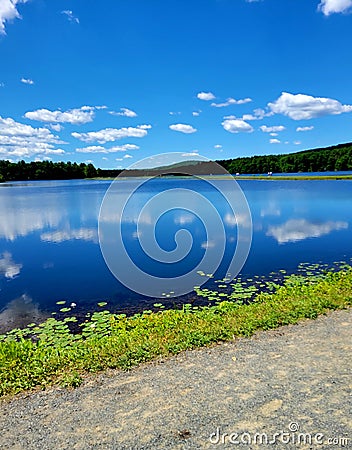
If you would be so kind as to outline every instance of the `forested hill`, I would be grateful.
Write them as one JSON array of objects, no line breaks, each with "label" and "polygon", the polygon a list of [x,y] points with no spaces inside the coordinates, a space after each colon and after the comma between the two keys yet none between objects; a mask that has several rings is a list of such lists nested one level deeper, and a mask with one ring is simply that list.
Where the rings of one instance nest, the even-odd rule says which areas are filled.
[{"label": "forested hill", "polygon": [[352,143],[346,143],[329,147],[313,149],[289,154],[256,156],[216,161],[232,174],[238,173],[247,174],[261,174],[270,172],[277,173],[311,172],[340,171],[352,170]]},{"label": "forested hill", "polygon": [[68,162],[58,162],[56,163],[51,161],[35,162],[31,162],[27,163],[23,160],[15,163],[5,160],[0,160],[0,181],[35,180],[74,179],[101,177],[116,177],[122,170],[109,170],[97,169],[91,164],[80,163],[80,164]]},{"label": "forested hill", "polygon": [[[277,173],[308,172],[341,171],[352,170],[352,142],[334,146],[303,151],[295,153],[276,155],[269,155],[246,157],[216,161],[229,172],[233,174],[262,174],[270,172]],[[117,177],[122,170],[112,169],[97,169],[91,164],[80,163],[43,161],[44,162],[28,162],[22,161],[15,163],[5,160],[0,160],[0,181],[30,180],[75,179],[101,177]],[[191,173],[206,174],[214,171],[214,164],[200,162],[196,164],[193,160]],[[156,175],[158,170],[141,171],[125,172],[125,174],[130,176],[147,174]],[[187,173],[187,165],[178,167],[178,171]]]}]

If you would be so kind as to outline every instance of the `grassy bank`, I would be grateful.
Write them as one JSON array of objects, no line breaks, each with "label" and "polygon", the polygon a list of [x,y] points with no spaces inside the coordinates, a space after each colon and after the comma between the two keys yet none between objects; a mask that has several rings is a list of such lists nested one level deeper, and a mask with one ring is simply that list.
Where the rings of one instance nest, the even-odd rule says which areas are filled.
[{"label": "grassy bank", "polygon": [[[193,308],[190,304],[179,310],[165,310],[155,313],[149,311],[130,317],[112,314],[107,311],[96,312],[83,324],[81,334],[70,333],[70,322],[76,321],[75,317],[68,317],[61,321],[51,318],[39,326],[31,324],[24,330],[15,330],[0,337],[0,395],[14,394],[24,390],[56,384],[67,386],[78,386],[86,374],[110,368],[128,369],[139,363],[151,360],[161,355],[175,354],[181,351],[243,336],[249,336],[258,330],[270,329],[282,325],[295,323],[303,318],[314,318],[331,310],[348,308],[352,302],[352,267],[346,267],[341,271],[315,277],[289,276],[284,285],[278,288],[272,293],[259,294],[253,303],[243,305],[241,300],[215,302],[214,306]],[[209,296],[214,302],[214,292],[203,290],[200,294]],[[233,293],[228,296],[218,296],[219,300],[233,298]]]}]

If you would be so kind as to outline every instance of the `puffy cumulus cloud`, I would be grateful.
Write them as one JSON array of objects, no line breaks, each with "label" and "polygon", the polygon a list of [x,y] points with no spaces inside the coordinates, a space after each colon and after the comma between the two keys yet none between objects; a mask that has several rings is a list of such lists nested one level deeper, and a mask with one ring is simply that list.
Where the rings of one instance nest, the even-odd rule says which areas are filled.
[{"label": "puffy cumulus cloud", "polygon": [[222,125],[225,130],[231,133],[234,133],[245,132],[249,133],[254,131],[253,127],[242,119],[234,118],[236,117],[228,116],[222,123]]},{"label": "puffy cumulus cloud", "polygon": [[129,137],[136,137],[140,138],[144,137],[148,134],[147,130],[151,128],[151,125],[139,125],[136,127],[126,127],[118,129],[119,128],[108,128],[97,131],[82,133],[75,132],[71,133],[72,136],[84,142],[90,143],[93,142],[98,142],[99,144],[103,144],[109,142],[113,142],[117,140]]},{"label": "puffy cumulus cloud", "polygon": [[60,12],[66,16],[69,21],[75,23],[79,24],[80,22],[78,18],[74,15],[72,10],[64,10]]},{"label": "puffy cumulus cloud", "polygon": [[335,115],[352,111],[352,105],[343,105],[338,101],[333,99],[320,97],[315,97],[303,94],[294,94],[283,92],[279,98],[274,102],[268,104],[268,106],[274,114],[282,114],[296,120],[310,119],[327,115]]},{"label": "puffy cumulus cloud", "polygon": [[266,133],[277,133],[282,131],[285,130],[285,127],[281,125],[279,126],[271,126],[269,127],[265,125],[261,126],[260,127],[261,131],[265,132]]},{"label": "puffy cumulus cloud", "polygon": [[27,78],[28,79],[24,78],[20,78],[22,79],[20,81],[24,84],[33,85],[34,83],[35,82],[31,79]]},{"label": "puffy cumulus cloud", "polygon": [[207,101],[214,100],[216,98],[215,95],[211,92],[199,92],[197,95],[197,97],[198,99]]},{"label": "puffy cumulus cloud", "polygon": [[242,117],[243,120],[261,120],[265,117],[269,117],[273,115],[273,112],[271,111],[265,111],[264,109],[258,108],[253,111],[253,114],[244,114]]},{"label": "puffy cumulus cloud", "polygon": [[269,140],[270,144],[279,144],[282,142],[278,139],[274,138]]},{"label": "puffy cumulus cloud", "polygon": [[219,108],[222,107],[226,107],[232,105],[238,105],[245,104],[253,101],[252,100],[251,98],[246,98],[237,100],[233,98],[228,98],[226,102],[222,103],[212,103],[211,106]]},{"label": "puffy cumulus cloud", "polygon": [[318,10],[322,11],[324,15],[328,16],[334,13],[343,13],[351,11],[352,7],[352,0],[322,0],[320,4],[318,6]]},{"label": "puffy cumulus cloud", "polygon": [[82,148],[78,148],[77,147],[76,152],[83,153],[108,153],[121,152],[133,150],[138,150],[140,147],[134,144],[123,144],[125,145],[110,147],[112,148],[106,148],[102,146],[90,146]]},{"label": "puffy cumulus cloud", "polygon": [[297,127],[296,130],[298,132],[302,132],[309,131],[314,129],[314,126],[308,126],[304,127]]},{"label": "puffy cumulus cloud", "polygon": [[84,106],[80,108],[71,109],[66,111],[57,110],[53,111],[46,109],[39,109],[34,111],[30,111],[25,113],[24,117],[31,120],[39,121],[49,123],[68,123],[77,125],[87,123],[93,121],[95,115],[94,111],[96,107]]},{"label": "puffy cumulus cloud", "polygon": [[116,116],[121,116],[133,118],[133,117],[137,117],[137,113],[134,111],[127,108],[120,108],[120,111],[116,112],[117,111],[109,111],[109,114]]},{"label": "puffy cumulus cloud", "polygon": [[23,3],[25,3],[29,0],[1,0],[0,3],[0,34],[6,34],[5,27],[5,23],[9,21],[13,20],[17,18],[20,19],[21,17],[17,9],[17,5]]},{"label": "puffy cumulus cloud", "polygon": [[269,227],[266,235],[274,238],[280,244],[299,241],[309,238],[315,238],[329,234],[333,231],[343,230],[348,228],[348,223],[343,221],[330,221],[322,223],[314,223],[310,222],[305,219],[291,219],[281,225]]},{"label": "puffy cumulus cloud", "polygon": [[168,127],[171,129],[171,130],[180,132],[186,134],[191,134],[197,131],[197,129],[192,126],[187,124],[183,124],[179,123],[180,124],[173,124]]},{"label": "puffy cumulus cloud", "polygon": [[64,143],[47,128],[37,128],[17,122],[11,118],[2,118],[0,115],[0,158],[9,158],[13,157],[18,158],[29,157],[39,155],[60,155],[66,152],[59,148],[55,148],[55,144],[60,144]]}]

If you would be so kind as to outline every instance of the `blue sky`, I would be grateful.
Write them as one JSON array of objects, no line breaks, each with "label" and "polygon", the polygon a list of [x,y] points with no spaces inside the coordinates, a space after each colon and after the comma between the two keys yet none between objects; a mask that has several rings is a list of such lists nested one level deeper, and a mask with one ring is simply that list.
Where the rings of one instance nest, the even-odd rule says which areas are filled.
[{"label": "blue sky", "polygon": [[0,158],[14,160],[90,161],[101,168],[126,167],[142,158],[165,152],[181,152],[186,155],[199,154],[212,159],[223,159],[260,154],[284,153],[351,141],[352,119],[352,13],[352,0],[103,0],[99,2],[84,0],[0,0]]}]

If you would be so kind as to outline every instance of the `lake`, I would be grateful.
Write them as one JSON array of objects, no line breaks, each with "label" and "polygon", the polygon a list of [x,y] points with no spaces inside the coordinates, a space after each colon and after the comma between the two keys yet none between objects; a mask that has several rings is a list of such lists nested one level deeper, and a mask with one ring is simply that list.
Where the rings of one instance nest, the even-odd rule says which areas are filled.
[{"label": "lake", "polygon": [[[135,275],[131,261],[153,280],[152,287],[159,296],[185,294],[191,281],[198,285],[205,281],[200,272],[215,274],[209,283],[226,275],[238,241],[240,226],[244,243],[250,249],[248,257],[240,272],[241,277],[266,276],[281,269],[293,274],[302,262],[333,265],[337,260],[350,262],[352,255],[352,181],[346,180],[293,181],[257,180],[238,180],[239,184],[247,200],[251,216],[251,223],[239,213],[236,218],[223,197],[231,188],[229,180],[216,180],[218,190],[205,181],[196,179],[158,178],[142,185],[126,203],[123,217],[116,211],[105,210],[101,213],[98,233],[98,219],[102,200],[112,181],[96,180],[45,181],[4,183],[0,186],[0,327],[5,328],[33,318],[38,320],[58,310],[57,301],[73,302],[80,313],[95,309],[97,302],[107,301],[110,311],[114,309],[132,311],[138,307],[155,303],[153,299],[141,294],[151,292],[143,278]],[[124,244],[129,254],[129,262],[117,251],[111,254],[116,257],[116,269],[127,286],[135,283],[132,290],[120,283],[108,269],[99,246],[99,239],[105,241],[108,252],[110,247],[109,238],[116,232],[115,225],[121,225]],[[131,180],[120,180],[115,195],[122,198],[131,192]],[[204,259],[207,253],[222,257],[218,268],[212,258]],[[152,258],[155,241],[160,247],[158,260]],[[216,214],[211,220],[206,209],[215,205]],[[192,278],[183,284],[182,275],[192,273]],[[150,202],[159,195],[159,207]],[[248,231],[253,231],[252,242],[248,241]],[[139,212],[145,205],[149,205],[140,216]],[[195,197],[189,196],[188,191],[195,192]],[[159,209],[169,209],[164,215]],[[201,197],[206,199],[202,204]]]}]

